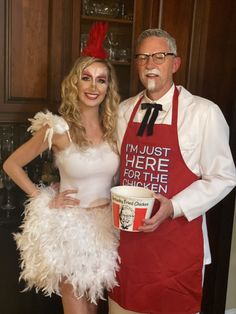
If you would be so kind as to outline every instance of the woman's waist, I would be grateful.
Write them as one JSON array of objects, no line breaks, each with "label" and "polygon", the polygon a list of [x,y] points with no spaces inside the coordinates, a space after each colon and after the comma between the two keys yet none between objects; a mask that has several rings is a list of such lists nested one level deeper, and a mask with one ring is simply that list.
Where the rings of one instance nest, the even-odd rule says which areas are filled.
[{"label": "woman's waist", "polygon": [[60,192],[67,190],[73,190],[78,191],[69,195],[72,197],[80,200],[80,205],[83,206],[98,206],[109,203],[110,201],[110,185],[105,187],[105,186],[101,187],[97,186],[95,187],[90,185],[74,184],[65,184],[61,183],[60,186]]},{"label": "woman's waist", "polygon": [[110,199],[106,198],[102,198],[104,199],[98,199],[91,201],[92,202],[86,201],[80,202],[79,208],[80,207],[81,207],[85,209],[89,209],[104,208],[110,206]]}]

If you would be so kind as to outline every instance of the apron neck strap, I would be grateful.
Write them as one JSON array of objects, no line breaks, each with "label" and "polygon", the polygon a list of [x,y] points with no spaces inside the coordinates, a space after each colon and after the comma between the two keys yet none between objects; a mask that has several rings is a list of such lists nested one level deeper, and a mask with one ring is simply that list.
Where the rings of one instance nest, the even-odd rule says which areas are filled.
[{"label": "apron neck strap", "polygon": [[178,100],[179,92],[176,86],[175,87],[174,92],[172,100],[172,125],[177,126],[178,110]]},{"label": "apron neck strap", "polygon": [[[176,86],[175,87],[174,92],[172,100],[172,125],[177,126],[178,108],[178,100],[179,92]],[[137,111],[144,97],[143,94],[138,100],[133,111],[132,112],[130,119],[130,121],[133,121]]]}]

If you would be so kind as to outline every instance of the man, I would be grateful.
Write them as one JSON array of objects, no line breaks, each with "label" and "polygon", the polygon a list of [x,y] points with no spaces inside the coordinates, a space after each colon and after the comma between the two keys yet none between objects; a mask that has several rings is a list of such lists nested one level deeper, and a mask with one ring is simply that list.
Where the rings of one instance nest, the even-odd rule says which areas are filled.
[{"label": "man", "polygon": [[150,29],[143,32],[138,39],[136,61],[139,77],[145,88],[141,93],[121,103],[119,110],[118,129],[118,143],[121,155],[121,167],[120,180],[122,185],[144,186],[156,192],[156,201],[151,218],[145,220],[137,233],[121,231],[119,254],[121,258],[120,270],[117,274],[118,285],[109,296],[110,314],[119,313],[194,314],[200,311],[202,291],[202,269],[211,261],[204,213],[226,196],[236,184],[235,168],[228,143],[229,134],[227,124],[218,106],[210,101],[191,94],[184,88],[173,83],[173,74],[179,69],[181,61],[178,56],[175,40],[165,31],[158,29]]}]

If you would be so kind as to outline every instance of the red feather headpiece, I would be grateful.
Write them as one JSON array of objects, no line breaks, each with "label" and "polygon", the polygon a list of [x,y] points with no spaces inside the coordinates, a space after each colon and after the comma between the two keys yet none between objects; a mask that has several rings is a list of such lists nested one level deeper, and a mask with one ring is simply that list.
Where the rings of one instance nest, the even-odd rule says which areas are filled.
[{"label": "red feather headpiece", "polygon": [[104,41],[107,33],[108,27],[108,23],[106,22],[95,22],[91,27],[86,45],[83,50],[81,54],[83,56],[89,56],[97,58],[103,59],[107,58],[108,54],[105,50],[103,46]]}]

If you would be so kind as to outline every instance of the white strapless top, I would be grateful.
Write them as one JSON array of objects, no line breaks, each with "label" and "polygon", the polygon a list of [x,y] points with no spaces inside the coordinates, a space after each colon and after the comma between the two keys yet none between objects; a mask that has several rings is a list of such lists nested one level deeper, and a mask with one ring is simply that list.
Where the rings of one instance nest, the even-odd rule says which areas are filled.
[{"label": "white strapless top", "polygon": [[114,182],[114,178],[119,166],[119,159],[118,155],[114,153],[108,143],[104,142],[96,147],[90,147],[84,151],[80,149],[73,143],[65,150],[62,151],[55,154],[55,161],[60,173],[60,190],[63,191],[69,189],[78,189],[78,193],[72,195],[80,200],[80,207],[88,207],[106,204],[110,198],[110,189]]},{"label": "white strapless top", "polygon": [[45,125],[49,126],[44,139],[48,141],[49,147],[51,149],[53,134],[60,134],[67,133],[71,142],[68,148],[55,154],[55,161],[60,173],[60,191],[63,191],[67,189],[77,189],[79,193],[70,195],[79,199],[80,199],[80,207],[92,207],[107,204],[110,199],[110,189],[113,184],[114,177],[118,171],[119,165],[119,156],[113,151],[108,143],[104,142],[97,146],[82,150],[71,141],[68,124],[63,118],[48,111],[44,112],[38,112],[33,119],[28,119],[32,123],[28,130],[33,134]]}]

